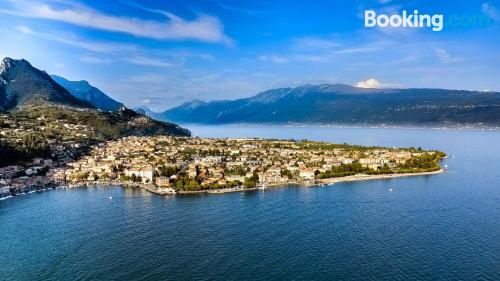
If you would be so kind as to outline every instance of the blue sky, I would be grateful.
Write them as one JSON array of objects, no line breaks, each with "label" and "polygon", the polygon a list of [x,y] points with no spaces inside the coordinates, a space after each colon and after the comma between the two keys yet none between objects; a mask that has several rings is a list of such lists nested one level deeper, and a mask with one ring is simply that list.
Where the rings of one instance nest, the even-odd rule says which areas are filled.
[{"label": "blue sky", "polygon": [[[342,0],[318,1],[289,1],[273,0],[233,1],[225,0],[143,1],[1,0],[0,7],[1,57],[26,58],[36,67],[72,80],[87,80],[111,96],[130,107],[147,106],[155,110],[162,110],[193,99],[209,100],[232,99],[251,96],[265,89],[311,83],[341,83],[354,84],[369,79],[376,79],[381,87],[430,87],[500,91],[500,1],[399,1],[391,0],[355,1]],[[418,9],[421,14],[443,14],[445,19],[443,32],[435,32],[428,29],[364,28],[363,12],[370,8],[380,13],[392,14]],[[459,21],[447,22],[453,17]]]}]

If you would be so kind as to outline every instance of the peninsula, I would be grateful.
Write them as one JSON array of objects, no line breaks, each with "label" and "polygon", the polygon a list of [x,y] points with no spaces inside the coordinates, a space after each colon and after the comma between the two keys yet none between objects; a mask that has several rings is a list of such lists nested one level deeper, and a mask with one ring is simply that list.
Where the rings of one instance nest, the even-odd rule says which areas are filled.
[{"label": "peninsula", "polygon": [[[158,194],[239,191],[279,185],[296,184],[314,185],[334,182],[436,173],[442,171],[438,161],[445,155],[438,151],[426,151],[416,148],[397,148],[365,147],[342,144],[334,144],[301,140],[228,139],[190,138],[190,131],[172,123],[159,121],[125,107],[85,81],[70,81],[58,76],[52,76],[32,66],[28,61],[5,58],[0,61],[0,156],[0,198],[67,185],[86,185],[90,184],[138,186]],[[278,97],[292,94],[288,89],[261,95],[258,101],[271,101]],[[349,90],[353,88],[338,86],[320,87],[322,91]]]},{"label": "peninsula", "polygon": [[196,138],[161,136],[150,137],[127,137],[93,146],[90,154],[77,161],[69,163],[67,168],[58,170],[54,176],[57,181],[73,186],[94,184],[107,185],[139,186],[158,194],[193,193],[204,192],[217,193],[252,189],[291,184],[316,185],[341,181],[362,180],[400,176],[431,174],[442,172],[439,162],[446,154],[439,151],[428,151],[417,148],[397,148],[369,147],[298,140],[233,139],[229,138]]}]

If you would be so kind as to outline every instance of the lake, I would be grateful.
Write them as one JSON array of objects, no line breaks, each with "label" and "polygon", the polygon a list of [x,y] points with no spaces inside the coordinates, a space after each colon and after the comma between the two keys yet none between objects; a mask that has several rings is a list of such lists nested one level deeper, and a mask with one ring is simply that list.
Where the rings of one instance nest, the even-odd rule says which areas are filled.
[{"label": "lake", "polygon": [[449,167],[446,173],[439,175],[335,184],[330,186],[309,188],[296,186],[255,192],[168,197],[160,197],[140,190],[109,187],[66,189],[26,195],[0,201],[0,280],[349,280],[500,280],[500,132],[456,130],[246,126],[188,126],[197,137],[253,137],[305,139],[354,144],[407,147],[444,150],[450,157],[442,162]]}]

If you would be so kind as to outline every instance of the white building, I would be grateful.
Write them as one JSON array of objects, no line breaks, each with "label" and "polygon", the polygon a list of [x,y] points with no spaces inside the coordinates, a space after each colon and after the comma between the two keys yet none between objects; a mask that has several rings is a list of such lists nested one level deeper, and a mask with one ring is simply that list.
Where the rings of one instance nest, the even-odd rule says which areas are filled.
[{"label": "white building", "polygon": [[299,176],[303,178],[305,180],[313,180],[315,177],[315,171],[312,169],[304,169],[306,170],[301,170]]},{"label": "white building", "polygon": [[135,167],[131,168],[125,169],[125,175],[130,177],[134,175],[137,177],[141,176],[142,181],[146,183],[146,182],[151,183],[153,182],[154,172],[153,168],[151,167]]}]

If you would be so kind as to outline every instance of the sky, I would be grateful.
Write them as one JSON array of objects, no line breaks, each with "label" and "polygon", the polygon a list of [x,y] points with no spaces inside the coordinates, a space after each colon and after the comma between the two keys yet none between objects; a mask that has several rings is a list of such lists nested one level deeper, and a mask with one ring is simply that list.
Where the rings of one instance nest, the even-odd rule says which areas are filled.
[{"label": "sky", "polygon": [[[343,83],[364,87],[411,88],[437,88],[500,91],[500,1],[455,0],[429,1],[417,0],[411,1],[381,0],[360,1],[340,0],[318,1],[266,0],[239,1],[231,0],[170,0],[166,1],[136,0],[101,1],[97,0],[0,0],[0,57],[25,58],[38,68],[71,80],[86,80],[113,98],[132,108],[142,106],[161,111],[194,99],[207,101],[234,99],[252,96],[264,90],[281,87],[291,87],[304,84]],[[374,10],[378,14],[401,14],[403,10],[432,15],[441,13],[444,17],[444,28],[439,33],[428,28],[364,27],[364,10]]]}]

